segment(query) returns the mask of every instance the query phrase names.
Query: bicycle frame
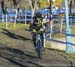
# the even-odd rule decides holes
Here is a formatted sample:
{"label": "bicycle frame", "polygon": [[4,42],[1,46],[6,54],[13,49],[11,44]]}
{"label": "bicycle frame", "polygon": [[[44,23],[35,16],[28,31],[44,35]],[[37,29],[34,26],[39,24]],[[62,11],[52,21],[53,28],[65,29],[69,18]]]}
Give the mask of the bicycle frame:
{"label": "bicycle frame", "polygon": [[[39,33],[37,33],[36,38],[36,45],[39,51],[40,49],[41,46],[42,48],[42,42],[40,41],[42,41]],[[38,43],[39,40],[39,45]]]}
{"label": "bicycle frame", "polygon": [[36,50],[38,54],[38,56],[41,60],[42,56],[42,42],[40,41],[42,41],[39,33],[37,33],[36,38]]}

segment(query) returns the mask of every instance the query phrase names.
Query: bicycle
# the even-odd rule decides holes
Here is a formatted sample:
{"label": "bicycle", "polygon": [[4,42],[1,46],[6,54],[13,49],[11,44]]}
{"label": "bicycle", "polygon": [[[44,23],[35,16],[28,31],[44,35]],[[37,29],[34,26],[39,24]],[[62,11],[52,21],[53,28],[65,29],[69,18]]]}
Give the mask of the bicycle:
{"label": "bicycle", "polygon": [[42,40],[40,34],[41,33],[35,33],[37,34],[36,37],[36,50],[39,58],[41,59],[42,57],[43,46],[42,45]]}

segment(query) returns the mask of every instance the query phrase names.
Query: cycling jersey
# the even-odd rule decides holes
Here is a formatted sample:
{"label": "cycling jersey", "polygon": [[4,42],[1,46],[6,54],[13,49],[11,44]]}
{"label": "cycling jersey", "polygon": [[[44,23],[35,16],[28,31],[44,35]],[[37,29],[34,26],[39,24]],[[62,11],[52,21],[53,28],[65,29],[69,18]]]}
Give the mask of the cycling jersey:
{"label": "cycling jersey", "polygon": [[44,30],[44,22],[40,19],[38,18],[39,21],[34,21],[32,25],[32,32],[36,32],[34,33],[38,32],[41,33],[42,32],[43,34]]}

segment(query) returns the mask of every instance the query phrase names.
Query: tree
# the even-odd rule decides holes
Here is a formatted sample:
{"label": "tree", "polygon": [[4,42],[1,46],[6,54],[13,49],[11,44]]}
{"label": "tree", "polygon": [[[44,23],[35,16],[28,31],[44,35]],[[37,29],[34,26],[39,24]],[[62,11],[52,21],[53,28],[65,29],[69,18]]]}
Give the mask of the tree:
{"label": "tree", "polygon": [[50,4],[51,3],[47,0],[39,0],[40,4],[40,8],[47,8]]}
{"label": "tree", "polygon": [[16,13],[14,25],[14,29],[16,27],[16,23],[17,15],[18,11],[17,11],[20,7],[19,8],[19,4],[21,0],[11,0],[13,1],[9,0],[7,0],[12,2]]}
{"label": "tree", "polygon": [[8,28],[7,17],[7,8],[5,4],[3,3],[5,3],[4,0],[2,0],[1,3],[2,13],[3,11],[2,18],[4,22],[4,14],[6,17],[6,30]]}
{"label": "tree", "polygon": [[69,0],[69,2],[70,14],[72,14],[71,9],[74,8],[75,8],[75,0]]}
{"label": "tree", "polygon": [[32,18],[34,15],[34,13],[37,7],[38,0],[28,0],[30,5],[30,7],[32,11]]}
{"label": "tree", "polygon": [[16,9],[19,4],[19,2],[22,0],[13,0],[14,9],[15,7]]}
{"label": "tree", "polygon": [[6,14],[7,12],[7,7],[5,7],[4,0],[1,1],[1,6],[3,14]]}

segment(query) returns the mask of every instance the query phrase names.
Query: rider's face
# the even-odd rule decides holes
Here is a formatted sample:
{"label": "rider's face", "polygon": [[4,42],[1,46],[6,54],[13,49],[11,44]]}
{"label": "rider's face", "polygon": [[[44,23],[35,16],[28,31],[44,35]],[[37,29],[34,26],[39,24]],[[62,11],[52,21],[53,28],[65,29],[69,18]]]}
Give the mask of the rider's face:
{"label": "rider's face", "polygon": [[37,18],[38,23],[40,20],[40,18]]}

